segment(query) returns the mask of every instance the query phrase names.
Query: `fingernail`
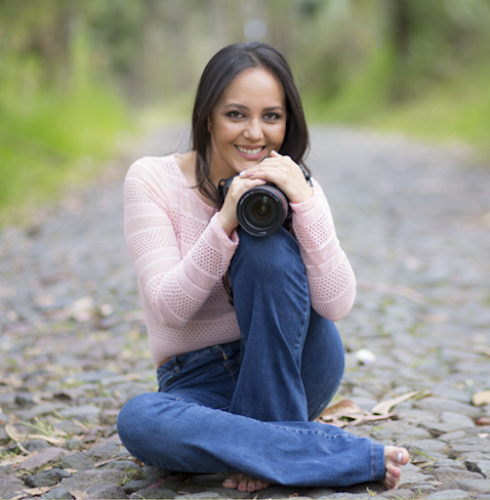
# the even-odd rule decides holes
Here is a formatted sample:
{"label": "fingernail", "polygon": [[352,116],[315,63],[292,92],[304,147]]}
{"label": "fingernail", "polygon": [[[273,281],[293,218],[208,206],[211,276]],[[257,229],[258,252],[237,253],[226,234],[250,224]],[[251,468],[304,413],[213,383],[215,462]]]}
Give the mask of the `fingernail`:
{"label": "fingernail", "polygon": [[242,171],[239,173],[239,177],[240,175],[241,177],[245,175],[246,175],[246,171]]}
{"label": "fingernail", "polygon": [[224,482],[227,483],[231,483],[232,481],[232,479],[228,478],[227,480],[226,478]]}
{"label": "fingernail", "polygon": [[399,452],[397,456],[397,460],[400,464],[402,460],[402,452]]}

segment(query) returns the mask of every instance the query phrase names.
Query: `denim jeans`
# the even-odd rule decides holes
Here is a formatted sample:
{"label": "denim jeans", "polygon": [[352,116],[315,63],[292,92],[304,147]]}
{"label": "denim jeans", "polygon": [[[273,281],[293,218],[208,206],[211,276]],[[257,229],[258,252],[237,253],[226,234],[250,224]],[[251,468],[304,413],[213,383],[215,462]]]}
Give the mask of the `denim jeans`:
{"label": "denim jeans", "polygon": [[385,473],[384,447],[366,438],[359,438],[334,426],[313,422],[332,398],[340,383],[344,367],[344,350],[335,324],[312,311],[304,266],[296,240],[282,228],[278,233],[259,239],[241,231],[239,244],[229,269],[241,339],[236,342],[208,347],[173,358],[160,367],[157,373],[159,392],[139,395],[125,404],[118,417],[118,430],[123,443],[134,456],[147,464],[160,466],[168,470],[195,473],[240,472],[277,484],[296,486],[342,486],[383,479]]}

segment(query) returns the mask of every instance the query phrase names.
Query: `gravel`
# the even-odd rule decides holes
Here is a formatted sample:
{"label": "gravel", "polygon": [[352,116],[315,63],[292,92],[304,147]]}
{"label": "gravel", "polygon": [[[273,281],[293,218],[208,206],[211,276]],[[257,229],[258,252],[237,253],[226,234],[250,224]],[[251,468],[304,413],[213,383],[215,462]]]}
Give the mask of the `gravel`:
{"label": "gravel", "polygon": [[[174,476],[161,469],[145,466],[131,457],[120,441],[115,426],[118,411],[129,398],[157,388],[133,271],[124,243],[122,221],[122,180],[131,161],[142,155],[160,155],[172,150],[174,143],[185,144],[184,128],[157,131],[128,159],[112,164],[97,183],[71,191],[63,203],[43,210],[29,228],[10,227],[0,232],[0,350],[0,498],[289,498],[429,498],[433,499],[490,498],[490,405],[475,406],[472,396],[490,390],[490,318],[488,278],[490,271],[490,168],[472,161],[469,152],[460,146],[435,147],[396,136],[384,136],[361,130],[314,127],[309,165],[324,188],[334,215],[338,235],[358,278],[358,294],[352,314],[338,323],[346,348],[347,370],[335,401],[349,398],[363,410],[365,421],[339,420],[348,431],[389,444],[403,444],[411,450],[411,462],[403,470],[399,491],[387,491],[376,482],[348,488],[292,488],[276,485],[254,494],[221,488],[224,475]],[[416,391],[416,395],[390,407],[391,417],[371,413],[376,404]]]}

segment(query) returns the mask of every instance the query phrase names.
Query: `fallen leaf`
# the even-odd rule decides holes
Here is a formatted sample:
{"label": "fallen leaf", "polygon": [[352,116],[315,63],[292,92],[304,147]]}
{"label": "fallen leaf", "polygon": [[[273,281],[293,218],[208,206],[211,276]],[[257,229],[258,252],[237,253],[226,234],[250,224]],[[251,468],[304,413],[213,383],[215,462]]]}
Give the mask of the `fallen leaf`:
{"label": "fallen leaf", "polygon": [[423,459],[425,460],[414,458],[411,462],[412,464],[417,466],[421,468],[424,468],[431,467],[435,464],[435,460],[430,460],[430,461]]}
{"label": "fallen leaf", "polygon": [[71,495],[77,500],[84,500],[87,498],[88,494],[89,493],[81,491],[75,490],[74,491],[70,491]]}
{"label": "fallen leaf", "polygon": [[346,399],[340,401],[337,403],[328,407],[320,414],[319,418],[329,415],[339,414],[354,413],[352,414],[358,413],[362,413],[361,408],[355,403],[352,400]]}
{"label": "fallen leaf", "polygon": [[27,434],[20,433],[15,427],[13,424],[9,423],[4,426],[4,429],[7,435],[13,440],[18,443],[23,441],[27,438]]}
{"label": "fallen leaf", "polygon": [[392,413],[385,415],[374,415],[367,413],[361,412],[363,413],[349,414],[327,415],[322,417],[318,419],[319,422],[334,425],[341,428],[354,426],[361,425],[366,423],[371,422],[382,420],[396,419],[400,417],[396,414]]}
{"label": "fallen leaf", "polygon": [[26,457],[22,455],[12,455],[7,458],[0,461],[0,466],[4,467],[5,466],[10,466],[18,464],[22,462]]}
{"label": "fallen leaf", "polygon": [[475,424],[478,426],[486,426],[490,425],[490,419],[487,417],[481,417],[479,418],[474,420]]}
{"label": "fallen leaf", "polygon": [[35,451],[31,453],[30,453],[26,456],[22,456],[22,460],[18,461],[16,465],[13,467],[11,468],[16,469],[20,468],[23,463],[32,458],[36,456],[39,452],[40,451]]}
{"label": "fallen leaf", "polygon": [[42,495],[51,489],[51,486],[47,486],[43,487],[38,487],[21,490],[26,493],[27,493],[32,496],[41,495]]}
{"label": "fallen leaf", "polygon": [[472,403],[476,406],[482,406],[486,405],[490,403],[490,390],[485,390],[487,391],[484,391],[473,394],[472,399]]}
{"label": "fallen leaf", "polygon": [[62,445],[65,441],[66,440],[61,437],[49,436],[42,434],[30,434],[28,439],[42,439],[52,444],[57,445]]}
{"label": "fallen leaf", "polygon": [[418,391],[413,391],[392,399],[380,402],[372,408],[371,412],[374,414],[383,415],[389,414],[392,408],[398,404],[415,396],[420,392]]}

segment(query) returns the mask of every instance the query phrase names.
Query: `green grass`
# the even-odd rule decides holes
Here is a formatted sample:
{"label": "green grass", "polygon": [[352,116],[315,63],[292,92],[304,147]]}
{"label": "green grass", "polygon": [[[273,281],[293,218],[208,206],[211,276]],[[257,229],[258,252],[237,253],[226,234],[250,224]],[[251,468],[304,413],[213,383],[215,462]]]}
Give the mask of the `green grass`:
{"label": "green grass", "polygon": [[64,95],[49,91],[37,91],[32,95],[22,97],[13,88],[0,90],[0,225],[20,224],[41,204],[57,199],[63,186],[79,183],[96,175],[107,158],[114,154],[118,133],[128,127],[129,119],[125,106],[116,93],[100,86],[90,85],[81,90]]}
{"label": "green grass", "polygon": [[490,78],[490,68],[481,66],[459,72],[452,80],[425,86],[416,96],[400,104],[388,103],[383,94],[383,85],[376,89],[375,82],[376,78],[361,78],[358,83],[348,86],[336,101],[329,102],[310,96],[305,101],[306,114],[310,123],[338,123],[363,127],[386,132],[400,132],[417,139],[438,143],[465,143],[474,149],[476,155],[487,160],[490,156]]}
{"label": "green grass", "polygon": [[355,80],[346,84],[342,92],[332,102],[315,96],[307,96],[304,102],[307,118],[310,123],[332,123],[352,125],[387,132],[400,132],[417,139],[439,143],[465,143],[474,149],[476,155],[486,159],[490,158],[490,142],[488,138],[490,134],[490,66],[482,65],[462,69],[450,79],[436,83],[426,83],[410,98],[401,103],[389,102],[386,97],[387,68],[390,64],[389,54],[380,53]]}
{"label": "green grass", "polygon": [[479,70],[463,76],[457,80],[430,90],[413,103],[394,108],[373,118],[370,124],[377,128],[385,130],[399,130],[416,137],[426,138],[437,141],[463,141],[478,148],[486,155],[490,155],[490,143],[488,139],[490,132],[490,71]]}

